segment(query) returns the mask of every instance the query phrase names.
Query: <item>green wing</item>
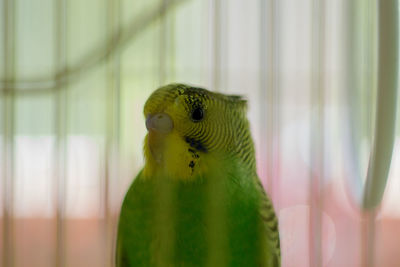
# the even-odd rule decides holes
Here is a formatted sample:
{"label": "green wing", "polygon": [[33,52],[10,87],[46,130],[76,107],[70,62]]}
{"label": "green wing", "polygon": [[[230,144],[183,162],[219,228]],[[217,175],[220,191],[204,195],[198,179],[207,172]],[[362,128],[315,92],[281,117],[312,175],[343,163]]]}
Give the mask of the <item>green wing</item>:
{"label": "green wing", "polygon": [[261,201],[260,214],[263,220],[266,232],[269,237],[267,247],[276,253],[273,253],[274,257],[271,261],[270,267],[276,267],[281,266],[280,238],[279,236],[278,221],[271,201],[267,195],[258,177],[256,177],[257,187],[260,193],[261,197]]}
{"label": "green wing", "polygon": [[[127,267],[132,266],[131,262],[133,258],[138,259],[143,259],[143,262],[139,261],[135,266],[145,266],[149,265],[145,261],[149,258],[147,245],[150,238],[151,238],[148,227],[149,223],[145,221],[138,218],[145,218],[149,217],[147,213],[150,212],[151,204],[146,202],[146,199],[152,199],[147,196],[148,192],[149,192],[146,183],[140,178],[143,172],[140,172],[134,180],[127,193],[122,204],[118,226],[116,249],[116,267]],[[132,229],[141,229],[141,238],[137,238],[138,231],[132,231]],[[149,209],[145,208],[149,205]],[[142,242],[138,242],[139,239]]]}

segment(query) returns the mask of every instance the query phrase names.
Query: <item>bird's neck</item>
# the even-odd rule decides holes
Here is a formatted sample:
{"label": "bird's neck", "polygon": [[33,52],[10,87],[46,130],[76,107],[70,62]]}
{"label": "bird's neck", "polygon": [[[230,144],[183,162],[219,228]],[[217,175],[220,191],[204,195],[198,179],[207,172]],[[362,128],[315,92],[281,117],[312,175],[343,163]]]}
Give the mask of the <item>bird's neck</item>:
{"label": "bird's neck", "polygon": [[175,179],[187,181],[191,181],[200,176],[207,174],[209,170],[218,169],[223,171],[226,168],[239,161],[226,154],[213,151],[200,151],[193,147],[182,139],[179,135],[172,133],[165,137],[160,147],[157,147],[157,153],[156,158],[153,153],[149,144],[149,136],[146,136],[144,144],[145,165],[144,170],[144,177],[162,176],[167,177],[172,177]]}

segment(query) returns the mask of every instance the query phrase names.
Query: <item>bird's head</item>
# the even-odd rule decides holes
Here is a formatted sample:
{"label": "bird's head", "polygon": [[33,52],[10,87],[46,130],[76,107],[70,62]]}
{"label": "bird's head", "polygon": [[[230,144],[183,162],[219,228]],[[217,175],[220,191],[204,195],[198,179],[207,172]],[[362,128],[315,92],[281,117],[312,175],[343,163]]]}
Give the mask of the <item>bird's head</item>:
{"label": "bird's head", "polygon": [[182,179],[189,179],[205,171],[211,158],[219,157],[235,157],[254,165],[254,150],[246,115],[247,109],[247,102],[242,97],[212,92],[204,89],[181,84],[171,84],[162,87],[153,92],[145,104],[144,111],[148,133],[145,139],[144,150],[146,162],[144,174],[149,176],[156,171],[162,171]]}

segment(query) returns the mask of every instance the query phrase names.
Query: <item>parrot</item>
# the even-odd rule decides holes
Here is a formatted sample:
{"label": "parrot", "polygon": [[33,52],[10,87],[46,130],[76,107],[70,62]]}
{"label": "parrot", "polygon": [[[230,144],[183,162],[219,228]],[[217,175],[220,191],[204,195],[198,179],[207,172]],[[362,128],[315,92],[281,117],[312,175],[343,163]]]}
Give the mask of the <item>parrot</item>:
{"label": "parrot", "polygon": [[130,186],[122,202],[117,229],[115,260],[117,267],[145,266],[251,266],[276,267],[281,265],[281,258],[278,222],[272,202],[264,190],[256,171],[255,149],[247,117],[248,101],[242,96],[225,94],[181,83],[172,83],[158,88],[150,96],[144,104],[144,115],[147,134],[144,139],[144,166]]}

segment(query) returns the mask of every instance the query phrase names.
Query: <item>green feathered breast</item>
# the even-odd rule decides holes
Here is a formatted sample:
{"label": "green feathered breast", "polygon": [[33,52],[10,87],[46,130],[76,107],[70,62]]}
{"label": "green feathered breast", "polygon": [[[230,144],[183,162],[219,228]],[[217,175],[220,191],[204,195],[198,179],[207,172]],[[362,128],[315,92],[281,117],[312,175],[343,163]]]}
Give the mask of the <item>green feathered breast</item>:
{"label": "green feathered breast", "polygon": [[143,178],[140,173],[130,188],[123,203],[119,225],[118,237],[117,266],[258,266],[280,266],[279,237],[275,215],[272,206],[262,193],[257,182],[244,171],[236,167],[232,163],[225,168],[230,171],[222,174],[223,170],[213,173],[209,173],[192,181],[182,181],[166,177],[153,177],[149,179]]}

